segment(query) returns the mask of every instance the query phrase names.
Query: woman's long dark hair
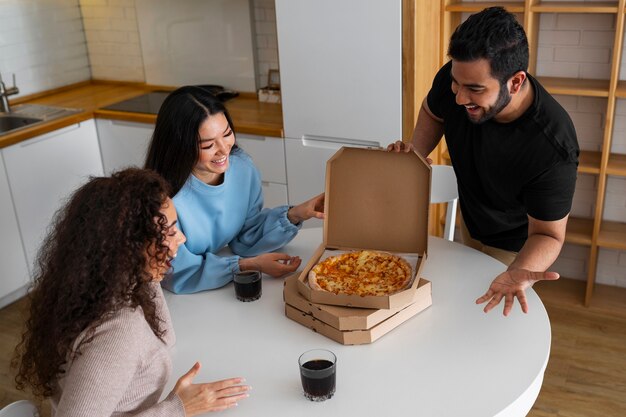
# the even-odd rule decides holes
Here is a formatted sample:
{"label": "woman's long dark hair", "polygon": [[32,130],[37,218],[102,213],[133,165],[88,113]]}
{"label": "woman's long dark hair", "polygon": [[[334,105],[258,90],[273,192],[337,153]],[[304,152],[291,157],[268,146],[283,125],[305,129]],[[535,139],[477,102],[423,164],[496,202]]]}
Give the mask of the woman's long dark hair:
{"label": "woman's long dark hair", "polygon": [[[199,133],[200,125],[211,115],[224,114],[230,126],[234,130],[233,122],[224,104],[202,87],[186,86],[173,91],[164,101],[157,116],[156,125],[148,151],[145,164],[145,168],[154,170],[167,180],[172,188],[172,196],[176,194],[182,187],[191,174],[199,158]],[[237,149],[236,145],[231,148],[231,153]]]}
{"label": "woman's long dark hair", "polygon": [[[168,250],[164,243],[167,220],[160,211],[169,193],[169,186],[157,173],[148,170],[128,169],[106,177],[93,178],[75,192],[65,207],[56,214],[49,234],[43,243],[38,255],[36,276],[29,292],[30,312],[21,341],[16,350],[12,365],[17,368],[16,385],[20,389],[30,386],[36,395],[48,397],[54,394],[57,380],[63,375],[62,367],[72,355],[80,354],[80,348],[90,342],[94,329],[109,316],[125,307],[141,307],[147,322],[156,336],[162,339],[164,334],[154,300],[155,295],[149,266],[161,265],[167,260]],[[84,330],[89,332],[75,351],[72,344]]]}

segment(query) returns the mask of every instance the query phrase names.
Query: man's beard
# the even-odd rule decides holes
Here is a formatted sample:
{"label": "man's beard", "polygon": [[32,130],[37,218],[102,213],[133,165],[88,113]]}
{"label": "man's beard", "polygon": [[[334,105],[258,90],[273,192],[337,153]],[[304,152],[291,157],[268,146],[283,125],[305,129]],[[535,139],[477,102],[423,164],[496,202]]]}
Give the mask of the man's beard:
{"label": "man's beard", "polygon": [[467,113],[468,118],[472,123],[477,124],[481,124],[493,118],[499,113],[509,104],[511,100],[511,96],[508,91],[506,83],[500,85],[499,93],[495,103],[490,107],[492,108],[477,120],[472,119]]}

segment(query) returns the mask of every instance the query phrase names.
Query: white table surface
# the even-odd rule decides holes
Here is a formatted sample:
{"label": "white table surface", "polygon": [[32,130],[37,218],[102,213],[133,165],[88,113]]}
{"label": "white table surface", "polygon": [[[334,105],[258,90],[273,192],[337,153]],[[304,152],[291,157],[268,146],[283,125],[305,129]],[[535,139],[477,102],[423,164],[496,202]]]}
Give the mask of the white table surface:
{"label": "white table surface", "polygon": [[[538,396],[549,355],[551,338],[550,323],[543,304],[532,289],[527,292],[530,313],[523,314],[517,303],[508,318],[502,315],[502,305],[486,315],[473,301],[485,292],[493,278],[505,269],[503,264],[473,249],[435,237],[429,237],[428,258],[421,274],[432,282],[433,305],[369,345],[344,346],[285,317],[282,295],[283,280],[264,276],[262,298],[254,302],[243,303],[236,300],[232,283],[218,290],[189,295],[175,295],[165,291],[178,341],[172,352],[173,368],[172,378],[164,392],[170,392],[176,380],[198,360],[204,365],[195,382],[205,382],[242,375],[252,387],[250,398],[241,401],[238,407],[220,414],[226,416],[360,416],[407,415],[460,417],[525,416]],[[320,403],[310,402],[303,397],[297,361],[300,353],[313,348],[327,348],[337,355],[337,389],[333,399]],[[322,228],[302,229],[284,251],[303,258],[303,266],[322,240]]]}

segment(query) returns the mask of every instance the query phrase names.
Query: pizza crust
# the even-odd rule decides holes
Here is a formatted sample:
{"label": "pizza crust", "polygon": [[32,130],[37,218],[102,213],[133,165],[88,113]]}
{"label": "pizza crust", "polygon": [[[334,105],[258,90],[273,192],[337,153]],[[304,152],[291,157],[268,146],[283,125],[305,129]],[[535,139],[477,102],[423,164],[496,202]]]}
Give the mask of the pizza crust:
{"label": "pizza crust", "polygon": [[[339,255],[331,256],[319,262],[310,271],[308,275],[308,282],[311,289],[339,294],[358,295],[391,295],[405,289],[412,282],[412,269],[410,264],[402,257],[388,252],[363,250],[363,251],[347,252]],[[383,268],[391,262],[396,269],[397,273]],[[372,273],[372,268],[377,269]],[[348,271],[344,273],[344,267]],[[401,283],[396,281],[402,279]]]}

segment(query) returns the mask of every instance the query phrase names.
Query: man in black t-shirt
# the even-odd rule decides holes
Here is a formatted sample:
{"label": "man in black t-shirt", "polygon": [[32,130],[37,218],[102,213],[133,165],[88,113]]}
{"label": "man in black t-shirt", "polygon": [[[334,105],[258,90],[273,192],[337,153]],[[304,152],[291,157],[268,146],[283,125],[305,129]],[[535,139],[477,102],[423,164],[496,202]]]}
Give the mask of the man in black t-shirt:
{"label": "man in black t-shirt", "polygon": [[495,278],[487,292],[475,302],[480,303],[488,302],[484,310],[488,312],[505,298],[504,314],[508,316],[516,296],[525,313],[528,309],[524,290],[539,280],[559,278],[557,273],[544,271],[555,261],[562,247],[575,186],[579,150],[574,127],[567,113],[526,70],[528,66],[528,42],[523,29],[512,14],[499,7],[492,7],[469,17],[452,35],[448,51],[451,60],[439,70],[419,113],[411,145],[399,141],[389,146],[388,150],[409,152],[414,149],[422,155],[429,155],[444,134],[457,179],[462,217],[469,236],[464,236],[464,242],[508,263],[508,270]]}

